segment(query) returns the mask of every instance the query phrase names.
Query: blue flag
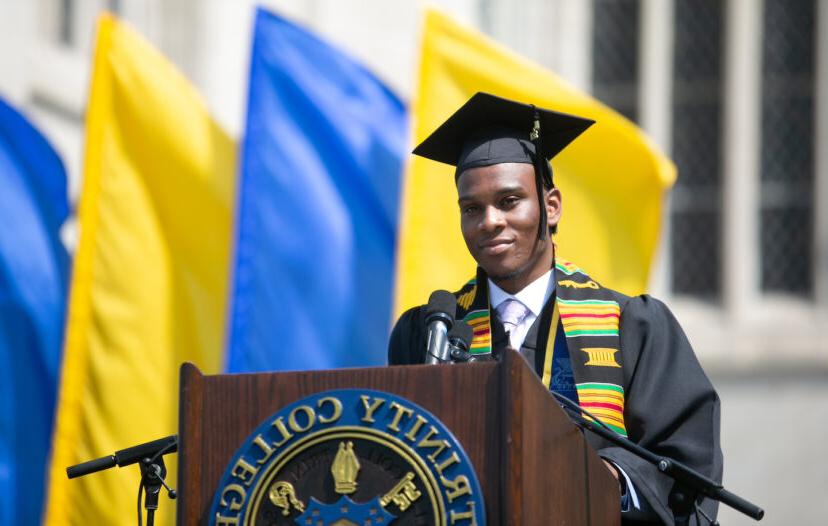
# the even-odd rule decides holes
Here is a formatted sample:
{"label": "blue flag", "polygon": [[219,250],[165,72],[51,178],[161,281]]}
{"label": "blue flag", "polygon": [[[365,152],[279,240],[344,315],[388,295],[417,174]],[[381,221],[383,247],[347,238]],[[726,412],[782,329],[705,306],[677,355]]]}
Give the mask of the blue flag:
{"label": "blue flag", "polygon": [[59,231],[68,214],[65,171],[59,157],[42,136],[19,114],[0,99],[0,494],[4,497],[0,510],[0,524],[38,524],[41,518],[47,457],[52,436],[52,424],[61,354],[69,258],[59,238]]}
{"label": "blue flag", "polygon": [[364,67],[305,30],[260,8],[256,14],[237,214],[236,250],[227,365],[228,372],[309,369],[384,364],[390,321],[399,192],[407,143],[406,111],[400,100]]}

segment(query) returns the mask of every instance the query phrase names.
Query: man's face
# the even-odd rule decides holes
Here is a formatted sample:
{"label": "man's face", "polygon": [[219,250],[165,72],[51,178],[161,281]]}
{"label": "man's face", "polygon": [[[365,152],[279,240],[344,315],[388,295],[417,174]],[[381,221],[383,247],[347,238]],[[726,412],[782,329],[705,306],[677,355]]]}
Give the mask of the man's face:
{"label": "man's face", "polygon": [[[537,237],[540,214],[536,191],[533,165],[517,163],[504,163],[465,170],[457,180],[462,232],[469,251],[476,261],[499,286],[510,293],[517,292],[549,270],[554,259],[552,244],[549,240],[538,242]],[[560,217],[561,207],[560,193],[556,189],[545,192],[545,199],[550,228],[557,224]]]}

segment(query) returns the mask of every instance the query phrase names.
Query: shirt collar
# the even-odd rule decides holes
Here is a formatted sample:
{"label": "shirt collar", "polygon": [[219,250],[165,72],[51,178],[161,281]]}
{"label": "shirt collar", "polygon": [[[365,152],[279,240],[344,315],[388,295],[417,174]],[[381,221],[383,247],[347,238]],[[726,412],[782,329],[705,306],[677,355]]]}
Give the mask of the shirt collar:
{"label": "shirt collar", "polygon": [[544,306],[554,291],[555,287],[554,279],[552,279],[552,270],[550,270],[515,294],[511,294],[503,290],[499,287],[490,279],[488,279],[490,305],[495,309],[503,302],[511,298],[516,299],[522,303],[538,318]]}

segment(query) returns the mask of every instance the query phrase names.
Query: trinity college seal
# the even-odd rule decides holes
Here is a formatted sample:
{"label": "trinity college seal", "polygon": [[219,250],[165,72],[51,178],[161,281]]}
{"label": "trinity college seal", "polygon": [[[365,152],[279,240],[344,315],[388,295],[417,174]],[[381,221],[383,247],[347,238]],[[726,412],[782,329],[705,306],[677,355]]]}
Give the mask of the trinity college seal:
{"label": "trinity college seal", "polygon": [[332,526],[485,525],[485,513],[482,492],[471,464],[461,446],[448,429],[430,413],[413,403],[390,393],[360,389],[346,389],[318,393],[295,402],[274,414],[258,427],[234,456],[219,483],[210,511],[210,524],[217,526],[289,525],[294,526]]}

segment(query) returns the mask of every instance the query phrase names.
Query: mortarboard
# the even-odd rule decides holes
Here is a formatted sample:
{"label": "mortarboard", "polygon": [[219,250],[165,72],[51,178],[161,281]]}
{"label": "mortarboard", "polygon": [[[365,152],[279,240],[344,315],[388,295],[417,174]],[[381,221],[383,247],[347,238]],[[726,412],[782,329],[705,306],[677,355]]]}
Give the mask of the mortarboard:
{"label": "mortarboard", "polygon": [[[479,91],[414,149],[412,153],[436,161],[455,166],[455,179],[466,169],[504,163],[520,163],[533,164],[535,168],[537,192],[541,213],[539,237],[546,238],[546,216],[542,190],[543,184],[552,187],[552,172],[548,162],[595,121],[506,99]],[[543,156],[536,156],[535,151],[540,151]]]}

